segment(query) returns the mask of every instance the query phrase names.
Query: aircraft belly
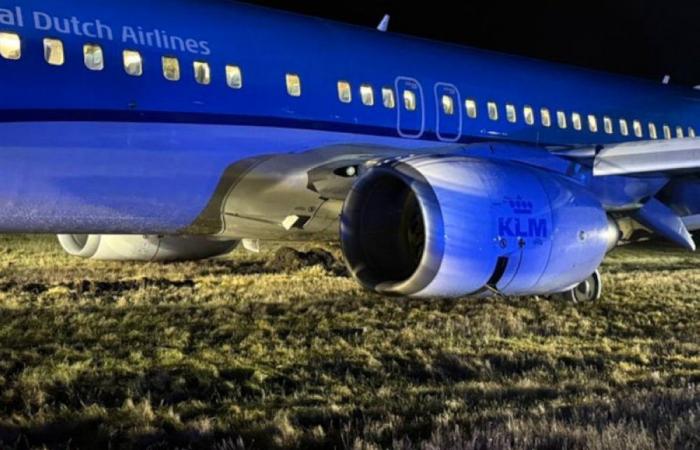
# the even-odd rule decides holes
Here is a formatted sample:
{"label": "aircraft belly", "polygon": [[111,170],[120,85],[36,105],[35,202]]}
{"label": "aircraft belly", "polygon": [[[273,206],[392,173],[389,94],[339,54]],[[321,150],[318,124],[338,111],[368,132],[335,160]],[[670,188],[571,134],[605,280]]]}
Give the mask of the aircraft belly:
{"label": "aircraft belly", "polygon": [[[127,234],[237,234],[273,229],[283,234],[302,234],[306,231],[295,223],[289,231],[278,225],[291,215],[310,216],[305,227],[314,233],[335,228],[323,195],[309,190],[306,169],[346,157],[351,149],[356,155],[373,146],[395,146],[392,153],[414,151],[429,144],[384,137],[380,138],[342,133],[230,125],[103,122],[3,122],[0,126],[0,232]],[[230,185],[222,193],[217,190],[227,182],[224,175],[228,168],[245,161],[254,161],[253,166],[271,156],[309,154],[290,166],[282,159],[267,167],[269,171],[238,186]],[[261,219],[257,226],[249,225],[251,219]]]}

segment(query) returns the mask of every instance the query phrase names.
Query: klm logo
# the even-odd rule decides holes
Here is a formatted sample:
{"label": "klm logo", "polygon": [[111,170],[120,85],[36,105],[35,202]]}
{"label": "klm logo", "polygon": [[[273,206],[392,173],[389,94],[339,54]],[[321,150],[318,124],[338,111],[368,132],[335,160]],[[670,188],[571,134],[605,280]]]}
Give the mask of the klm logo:
{"label": "klm logo", "polygon": [[503,237],[542,238],[547,238],[549,233],[548,222],[546,219],[542,219],[527,217],[533,215],[534,211],[534,203],[519,196],[516,198],[505,198],[504,203],[509,207],[512,212],[512,216],[508,217],[500,217],[498,220],[499,235]]}
{"label": "klm logo", "polygon": [[510,218],[500,217],[498,223],[499,235],[503,237],[545,238],[548,238],[548,223],[546,219],[524,218]]}

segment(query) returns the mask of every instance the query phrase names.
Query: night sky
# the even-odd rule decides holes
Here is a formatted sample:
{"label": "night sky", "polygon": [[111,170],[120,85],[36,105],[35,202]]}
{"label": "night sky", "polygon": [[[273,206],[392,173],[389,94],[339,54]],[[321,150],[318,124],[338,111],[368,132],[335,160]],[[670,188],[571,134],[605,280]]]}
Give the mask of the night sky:
{"label": "night sky", "polygon": [[660,81],[666,73],[672,75],[672,84],[700,85],[700,0],[628,0],[588,1],[552,0],[522,1],[518,3],[497,0],[471,0],[412,2],[407,0],[337,1],[330,0],[321,2],[278,0],[249,0],[253,3],[366,26],[376,26],[385,12],[392,15],[391,31],[499,51],[647,78]]}

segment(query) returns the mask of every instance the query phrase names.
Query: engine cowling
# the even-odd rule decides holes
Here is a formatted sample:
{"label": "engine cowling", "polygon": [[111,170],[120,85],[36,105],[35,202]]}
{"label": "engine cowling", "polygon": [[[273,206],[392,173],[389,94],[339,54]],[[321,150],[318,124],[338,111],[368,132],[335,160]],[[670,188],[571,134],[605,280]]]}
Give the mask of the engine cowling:
{"label": "engine cowling", "polygon": [[346,262],[354,276],[366,287],[381,293],[414,296],[459,296],[494,290],[509,295],[535,295],[562,292],[572,288],[595,272],[618,235],[598,200],[582,186],[557,174],[522,164],[448,156],[440,157],[431,156],[387,162],[371,169],[358,180],[345,201],[341,218],[341,242]]}
{"label": "engine cowling", "polygon": [[236,247],[238,241],[222,241],[204,237],[163,236],[149,235],[73,235],[59,235],[58,240],[65,251],[74,256],[96,260],[131,261],[176,261],[199,260],[227,254]]}

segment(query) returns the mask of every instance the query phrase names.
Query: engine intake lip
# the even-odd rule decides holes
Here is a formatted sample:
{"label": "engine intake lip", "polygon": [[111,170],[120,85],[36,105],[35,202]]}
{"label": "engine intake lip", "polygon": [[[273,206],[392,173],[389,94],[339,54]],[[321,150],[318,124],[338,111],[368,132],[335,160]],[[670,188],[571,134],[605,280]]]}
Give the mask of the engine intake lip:
{"label": "engine intake lip", "polygon": [[380,293],[395,295],[416,295],[429,286],[439,271],[444,256],[444,226],[440,206],[434,190],[420,172],[407,163],[400,163],[373,168],[357,181],[346,198],[341,218],[341,243],[347,266],[355,278],[365,287]]}
{"label": "engine intake lip", "polygon": [[65,251],[71,255],[86,258],[91,258],[97,251],[101,241],[101,235],[77,234],[63,234],[58,235],[58,239]]}

